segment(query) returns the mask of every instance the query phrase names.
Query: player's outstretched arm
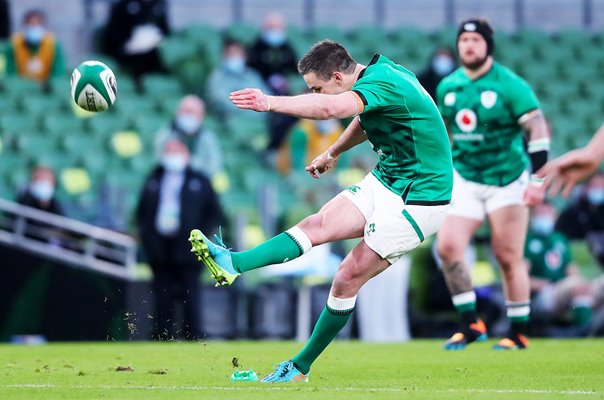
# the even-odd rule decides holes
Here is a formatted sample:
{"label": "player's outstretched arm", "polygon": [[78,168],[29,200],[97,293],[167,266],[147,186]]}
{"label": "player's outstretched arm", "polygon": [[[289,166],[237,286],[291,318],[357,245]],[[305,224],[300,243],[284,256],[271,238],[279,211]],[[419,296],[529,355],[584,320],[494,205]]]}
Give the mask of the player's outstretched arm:
{"label": "player's outstretched arm", "polygon": [[335,95],[320,94],[316,93],[293,96],[268,96],[258,89],[243,89],[243,90],[232,92],[229,99],[238,107],[243,109],[247,109],[259,112],[274,112],[291,115],[301,118],[316,119],[348,118],[357,115],[362,111],[362,104],[359,104],[358,97],[351,92],[346,92]]}
{"label": "player's outstretched arm", "polygon": [[334,144],[329,147],[326,151],[313,160],[311,164],[305,168],[313,178],[319,178],[321,174],[332,168],[336,163],[339,156],[346,151],[368,139],[357,118],[354,118],[342,134],[338,138]]}
{"label": "player's outstretched arm", "polygon": [[523,115],[520,119],[520,124],[528,136],[528,151],[533,173],[530,179],[530,183],[525,192],[524,197],[525,203],[529,206],[535,206],[543,201],[545,194],[545,189],[543,179],[539,177],[536,173],[547,161],[548,154],[550,146],[550,137],[548,128],[545,119],[541,110],[536,109]]}
{"label": "player's outstretched arm", "polygon": [[561,191],[563,196],[568,196],[575,185],[584,180],[596,172],[599,166],[604,160],[604,123],[588,144],[583,148],[573,150],[554,160],[546,164],[539,172],[539,176],[545,180],[545,184],[549,189],[550,193],[554,195]]}

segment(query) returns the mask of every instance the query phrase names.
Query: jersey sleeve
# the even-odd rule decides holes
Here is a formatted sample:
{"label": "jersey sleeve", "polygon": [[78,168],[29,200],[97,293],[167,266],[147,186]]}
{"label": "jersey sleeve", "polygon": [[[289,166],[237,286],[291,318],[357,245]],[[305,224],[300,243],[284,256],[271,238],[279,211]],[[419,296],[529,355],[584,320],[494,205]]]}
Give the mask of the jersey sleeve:
{"label": "jersey sleeve", "polygon": [[520,119],[526,113],[540,108],[540,105],[536,95],[528,83],[519,77],[508,82],[507,87],[506,86],[509,105],[512,114],[516,120]]}
{"label": "jersey sleeve", "polygon": [[393,91],[386,82],[363,80],[356,82],[351,91],[355,93],[363,104],[363,109],[360,113],[377,110],[389,105],[392,101],[389,102],[388,99],[392,99],[391,92]]}

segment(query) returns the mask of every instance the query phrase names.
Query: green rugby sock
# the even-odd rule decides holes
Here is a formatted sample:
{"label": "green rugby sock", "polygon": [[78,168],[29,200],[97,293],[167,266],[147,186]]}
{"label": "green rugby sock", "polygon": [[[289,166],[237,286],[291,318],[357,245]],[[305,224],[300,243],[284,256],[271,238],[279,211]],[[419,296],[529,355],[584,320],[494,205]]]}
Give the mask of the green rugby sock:
{"label": "green rugby sock", "polygon": [[337,335],[340,330],[346,325],[355,307],[345,310],[335,310],[326,305],[316,324],[311,336],[308,342],[305,346],[292,360],[299,370],[304,374],[308,374],[312,364]]}
{"label": "green rugby sock", "polygon": [[241,273],[269,265],[283,263],[296,258],[303,254],[310,249],[311,243],[307,236],[299,228],[295,227],[285,232],[280,234],[259,245],[252,249],[240,252],[231,252],[234,268]]}

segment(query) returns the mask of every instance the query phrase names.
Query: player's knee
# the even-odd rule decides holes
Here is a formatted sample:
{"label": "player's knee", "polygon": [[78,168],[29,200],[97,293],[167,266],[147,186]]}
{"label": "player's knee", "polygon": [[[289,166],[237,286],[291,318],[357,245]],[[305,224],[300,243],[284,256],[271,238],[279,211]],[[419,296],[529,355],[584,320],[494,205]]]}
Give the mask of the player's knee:
{"label": "player's knee", "polygon": [[495,256],[499,264],[501,270],[503,274],[509,277],[521,271],[525,271],[526,266],[524,264],[522,260],[522,256],[513,251],[499,251],[495,252]]}
{"label": "player's knee", "polygon": [[332,287],[332,291],[336,296],[343,297],[355,295],[360,288],[363,274],[357,264],[349,263],[338,270],[334,278]]}
{"label": "player's knee", "polygon": [[444,240],[440,239],[437,243],[437,252],[442,261],[445,268],[450,265],[457,261],[463,260],[463,256],[464,252],[462,248],[458,244],[453,241],[449,240]]}
{"label": "player's knee", "polygon": [[320,213],[316,213],[311,215],[307,217],[298,224],[298,227],[302,229],[306,234],[310,240],[313,245],[316,245],[324,243],[328,241],[325,235],[323,227],[324,223],[324,218]]}

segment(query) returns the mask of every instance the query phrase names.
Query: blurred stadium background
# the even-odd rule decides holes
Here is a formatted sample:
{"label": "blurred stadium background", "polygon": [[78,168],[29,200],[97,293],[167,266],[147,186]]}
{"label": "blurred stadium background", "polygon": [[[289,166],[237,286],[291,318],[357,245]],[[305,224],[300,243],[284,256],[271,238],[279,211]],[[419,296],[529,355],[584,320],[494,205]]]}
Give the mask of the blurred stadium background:
{"label": "blurred stadium background", "polygon": [[[155,163],[154,134],[170,118],[183,94],[201,93],[208,74],[219,62],[222,38],[229,35],[248,44],[258,35],[263,17],[276,8],[288,21],[288,37],[300,57],[315,41],[328,37],[342,42],[361,63],[368,61],[375,52],[381,52],[417,73],[426,66],[433,51],[440,46],[454,46],[457,21],[470,16],[488,17],[496,27],[496,58],[528,80],[536,90],[552,128],[554,155],[585,144],[604,119],[604,0],[386,0],[333,2],[310,0],[271,1],[267,0],[169,0],[168,5],[172,34],[161,42],[160,55],[169,74],[144,76],[139,94],[133,81],[113,59],[99,52],[98,42],[112,2],[104,0],[72,0],[67,8],[62,0],[11,0],[12,29],[18,29],[24,11],[38,6],[48,13],[49,25],[65,48],[68,71],[42,88],[37,83],[14,77],[2,77],[0,89],[0,199],[13,200],[18,190],[27,184],[31,165],[49,165],[57,172],[59,197],[70,219],[48,222],[74,234],[85,244],[82,254],[67,254],[68,250],[19,246],[9,223],[4,224],[2,251],[5,255],[0,296],[0,340],[7,340],[17,334],[40,334],[52,340],[87,339],[147,339],[149,271],[134,260],[135,244],[123,236],[109,237],[75,221],[134,235],[133,212],[142,182]],[[210,114],[205,121],[217,134],[224,152],[225,172],[212,178],[227,215],[226,234],[236,250],[251,246],[300,219],[361,173],[351,165],[311,188],[302,177],[283,178],[256,156],[268,140],[262,126],[224,122]],[[284,281],[257,277],[231,291],[203,291],[203,304],[219,305],[218,310],[238,309],[237,320],[224,320],[223,314],[205,310],[204,318],[209,337],[294,337],[295,320],[281,325],[266,320],[289,315],[291,310],[270,306],[275,303],[295,306],[301,279]],[[70,70],[84,59],[102,59],[116,72],[119,98],[111,111],[93,116],[74,111],[68,94]],[[576,244],[577,260],[588,270],[597,268],[582,244]],[[412,290],[416,300],[422,298],[421,279],[412,273]],[[302,90],[305,84],[298,76],[289,76],[293,90]],[[429,250],[423,248],[412,264],[422,266]],[[2,203],[5,215],[22,215],[8,203]],[[240,294],[261,283],[260,289],[241,300]],[[105,254],[90,248],[105,248]],[[279,325],[267,328],[262,323]]]}

